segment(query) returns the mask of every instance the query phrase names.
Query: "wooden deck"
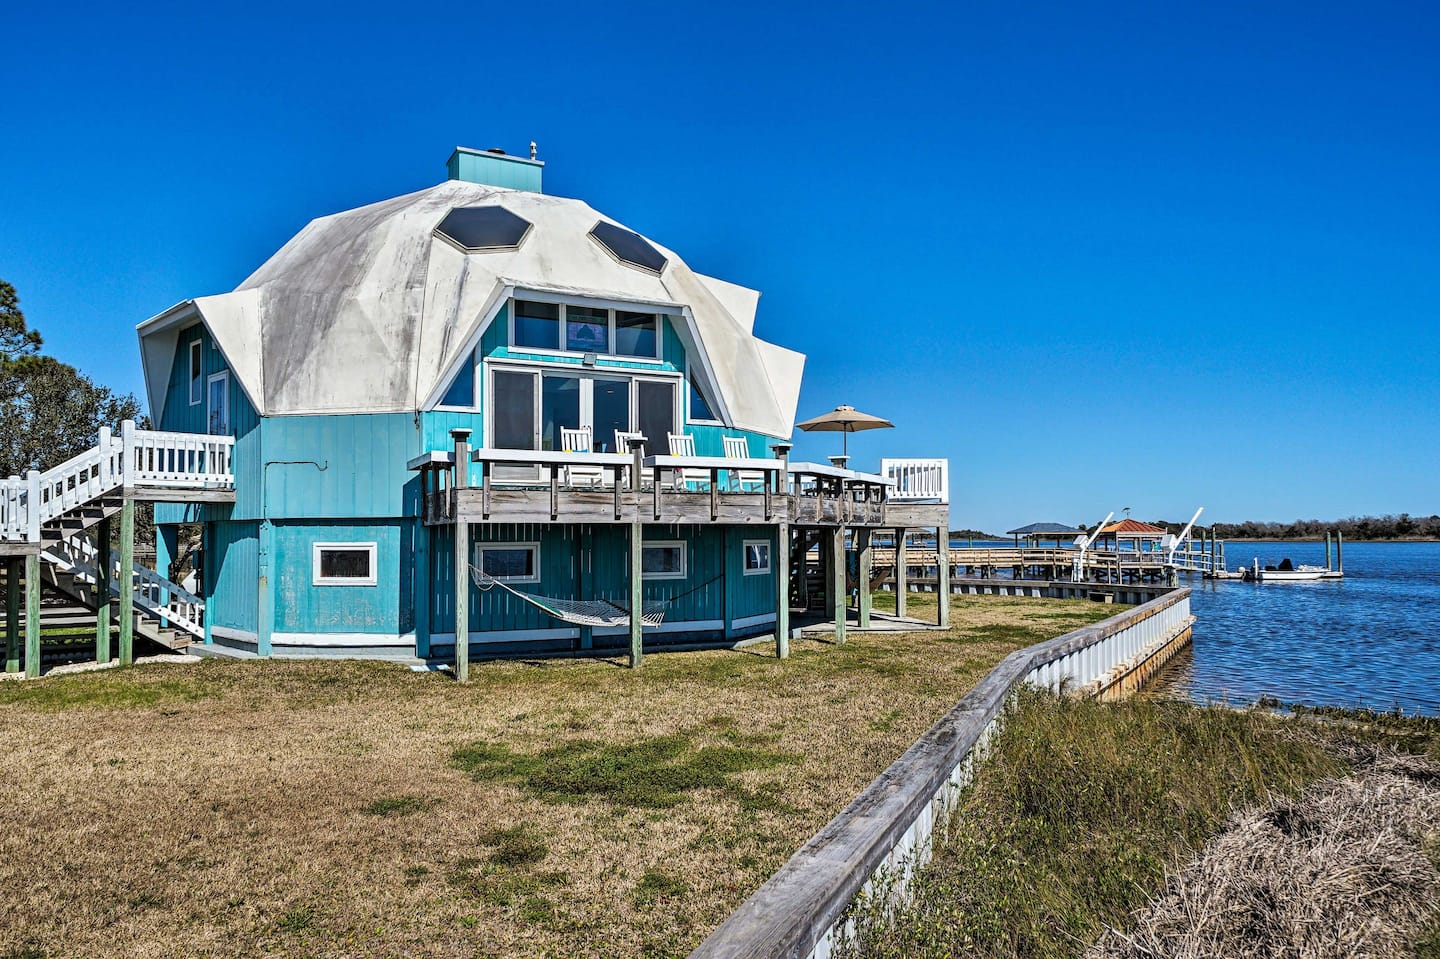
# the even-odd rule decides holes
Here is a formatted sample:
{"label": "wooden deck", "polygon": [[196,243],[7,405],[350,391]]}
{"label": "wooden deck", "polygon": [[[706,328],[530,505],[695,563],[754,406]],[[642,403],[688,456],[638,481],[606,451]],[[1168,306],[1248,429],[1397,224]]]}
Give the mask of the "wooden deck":
{"label": "wooden deck", "polygon": [[456,471],[454,454],[437,451],[413,459],[408,466],[420,474],[425,524],[554,523],[780,525],[838,528],[844,527],[948,529],[949,509],[946,503],[921,503],[893,498],[893,482],[884,476],[811,463],[790,463],[784,459],[654,456],[481,449],[465,452],[466,470]]}

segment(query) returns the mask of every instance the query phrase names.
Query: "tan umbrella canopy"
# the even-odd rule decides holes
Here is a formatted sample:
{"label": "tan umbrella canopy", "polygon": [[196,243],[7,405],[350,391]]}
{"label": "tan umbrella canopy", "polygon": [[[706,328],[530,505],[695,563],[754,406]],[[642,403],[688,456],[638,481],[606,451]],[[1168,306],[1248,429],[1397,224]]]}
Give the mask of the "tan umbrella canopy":
{"label": "tan umbrella canopy", "polygon": [[832,411],[796,424],[797,428],[807,432],[824,431],[841,432],[846,435],[842,441],[842,451],[848,458],[848,434],[859,431],[886,428],[894,428],[894,424],[882,418],[858,411],[854,407],[847,405],[840,405]]}

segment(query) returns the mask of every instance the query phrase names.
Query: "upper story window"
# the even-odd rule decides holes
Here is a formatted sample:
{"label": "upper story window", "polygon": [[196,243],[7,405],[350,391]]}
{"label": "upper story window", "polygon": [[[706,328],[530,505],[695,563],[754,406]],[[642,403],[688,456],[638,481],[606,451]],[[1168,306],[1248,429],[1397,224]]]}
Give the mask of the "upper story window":
{"label": "upper story window", "polygon": [[512,337],[512,344],[516,346],[546,349],[558,349],[560,344],[560,324],[561,304],[516,300],[515,304]]}
{"label": "upper story window", "polygon": [[203,345],[201,340],[197,339],[190,342],[189,347],[189,402],[191,406],[200,404],[203,399]]}
{"label": "upper story window", "polygon": [[590,353],[658,360],[661,356],[661,315],[656,313],[602,308],[584,305],[551,303],[516,298],[513,302],[510,343],[513,347],[577,353]]}

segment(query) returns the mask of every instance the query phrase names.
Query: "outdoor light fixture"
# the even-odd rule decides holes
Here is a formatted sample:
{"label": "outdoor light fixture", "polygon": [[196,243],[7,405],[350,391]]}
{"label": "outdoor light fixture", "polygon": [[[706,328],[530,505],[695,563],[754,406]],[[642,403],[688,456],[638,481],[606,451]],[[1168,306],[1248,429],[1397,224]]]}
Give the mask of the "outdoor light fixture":
{"label": "outdoor light fixture", "polygon": [[582,364],[587,367],[592,367],[596,366],[598,357],[596,353],[592,352],[588,352],[583,355]]}

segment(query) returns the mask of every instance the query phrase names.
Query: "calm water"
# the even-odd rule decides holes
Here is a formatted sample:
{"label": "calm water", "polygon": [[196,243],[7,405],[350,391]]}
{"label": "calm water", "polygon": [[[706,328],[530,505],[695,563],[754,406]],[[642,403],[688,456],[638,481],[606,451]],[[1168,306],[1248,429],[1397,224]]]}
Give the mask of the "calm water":
{"label": "calm water", "polygon": [[[1201,701],[1220,700],[1246,704],[1264,696],[1311,705],[1339,705],[1440,715],[1440,543],[1351,543],[1344,546],[1345,580],[1280,584],[1190,580],[1195,623],[1193,651],[1178,658],[1157,680],[1160,688]],[[1296,563],[1324,564],[1324,542],[1318,543],[1228,543],[1227,559],[1232,569],[1258,556],[1262,566],[1288,556]]]}

